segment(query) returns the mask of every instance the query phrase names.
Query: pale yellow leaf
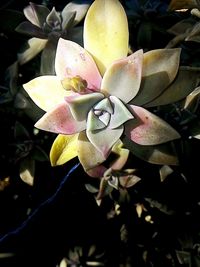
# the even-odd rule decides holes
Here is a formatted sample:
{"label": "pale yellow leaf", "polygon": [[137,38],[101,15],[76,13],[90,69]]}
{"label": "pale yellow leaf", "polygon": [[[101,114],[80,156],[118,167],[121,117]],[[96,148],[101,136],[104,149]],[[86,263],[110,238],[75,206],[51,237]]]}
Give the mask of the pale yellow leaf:
{"label": "pale yellow leaf", "polygon": [[28,157],[29,158],[26,158],[21,162],[20,167],[20,177],[22,180],[22,181],[31,186],[33,186],[34,182],[35,166],[35,161],[32,159]]}
{"label": "pale yellow leaf", "polygon": [[70,94],[70,91],[65,90],[62,85],[61,82],[57,76],[49,75],[45,75],[47,76],[40,76],[22,85],[28,94],[35,103],[37,106],[46,111],[54,107],[62,102],[63,102],[64,97]]}
{"label": "pale yellow leaf", "polygon": [[48,40],[46,39],[41,39],[34,37],[30,39],[27,42],[28,47],[22,52],[17,54],[18,58],[18,61],[20,65],[22,65],[26,63],[32,59],[42,51],[47,43]]}
{"label": "pale yellow leaf", "polygon": [[88,10],[85,20],[84,29],[84,46],[86,50],[92,54],[102,75],[104,74],[105,70],[113,61],[121,58],[127,56],[128,50],[128,38],[129,40],[128,26],[126,14],[122,6],[118,0],[95,0]]}
{"label": "pale yellow leaf", "polygon": [[173,173],[173,169],[169,166],[168,165],[164,165],[160,168],[159,172],[160,176],[161,183],[162,182],[172,173]]}
{"label": "pale yellow leaf", "polygon": [[77,146],[78,134],[70,135],[61,135],[61,134],[57,136],[51,148],[50,155],[50,161],[52,166],[55,166],[62,165],[67,162],[73,158],[77,156]]}

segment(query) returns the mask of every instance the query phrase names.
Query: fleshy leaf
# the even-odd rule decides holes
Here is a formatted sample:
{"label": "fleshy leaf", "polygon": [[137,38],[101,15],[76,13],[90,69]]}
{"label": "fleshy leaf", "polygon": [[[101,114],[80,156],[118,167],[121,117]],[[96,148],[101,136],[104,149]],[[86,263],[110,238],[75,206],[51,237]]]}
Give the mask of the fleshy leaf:
{"label": "fleshy leaf", "polygon": [[107,158],[113,145],[117,142],[120,138],[124,130],[124,129],[123,125],[117,128],[113,129],[105,128],[101,130],[96,130],[92,131],[86,130],[87,136],[90,141],[96,148],[98,150],[103,154],[105,158]]}
{"label": "fleshy leaf", "polygon": [[23,85],[24,88],[29,95],[36,104],[42,109],[46,111],[54,107],[61,102],[63,102],[65,96],[69,95],[71,93],[68,91],[64,90],[60,81],[56,76],[40,76],[36,78]]}
{"label": "fleshy leaf", "polygon": [[46,20],[47,15],[50,13],[50,10],[46,7],[42,5],[38,5],[31,2],[29,3],[31,4],[24,8],[24,14],[27,19],[33,24],[37,26],[42,28]]}
{"label": "fleshy leaf", "polygon": [[58,135],[54,141],[50,151],[50,157],[51,165],[54,166],[62,165],[67,162],[73,158],[77,156],[77,146],[78,134],[73,134],[75,135]]}
{"label": "fleshy leaf", "polygon": [[123,147],[124,144],[123,143],[121,140],[119,140],[113,145],[112,149],[112,153],[113,153],[118,157],[112,162],[111,167],[114,170],[121,170],[124,166],[126,163],[128,159],[129,154],[129,150]]}
{"label": "fleshy leaf", "polygon": [[88,114],[87,127],[88,131],[99,130],[104,128],[107,127],[110,129],[114,129],[120,126],[126,122],[126,121],[134,118],[130,111],[128,109],[123,103],[123,102],[116,97],[114,96],[110,96],[109,98],[105,98],[92,107],[94,108],[90,110]]}
{"label": "fleshy leaf", "polygon": [[84,131],[79,134],[78,141],[78,150],[77,148],[78,153],[78,157],[85,171],[89,171],[89,170],[94,168],[98,166],[106,160],[106,157],[93,146],[88,139]]}
{"label": "fleshy leaf", "polygon": [[145,107],[150,107],[169,104],[177,101],[181,100],[187,96],[195,89],[199,82],[200,70],[200,68],[195,68],[191,67],[187,66],[189,67],[180,67],[179,70],[178,74],[173,83],[171,83],[167,89],[159,96],[154,100],[149,103],[146,104]]}
{"label": "fleshy leaf", "polygon": [[44,48],[41,54],[41,58],[40,71],[41,75],[54,75],[55,73],[55,58],[57,45],[57,41],[50,39],[49,39]]}
{"label": "fleshy leaf", "polygon": [[94,58],[99,69],[102,75],[104,74],[106,68],[114,61],[127,56],[128,50],[128,40],[129,36],[128,29],[127,17],[125,12],[122,6],[118,0],[95,0],[89,9],[85,18],[84,29],[84,45],[85,49],[91,53]]}
{"label": "fleshy leaf", "polygon": [[197,139],[200,139],[200,125],[199,121],[195,121],[191,124],[190,125],[190,130],[189,128],[191,136]]}
{"label": "fleshy leaf", "polygon": [[105,112],[99,116],[99,118],[102,122],[103,124],[107,126],[110,121],[110,114],[107,112]]}
{"label": "fleshy leaf", "polygon": [[183,9],[188,9],[198,7],[199,5],[198,1],[194,0],[171,0],[168,8],[169,11]]}
{"label": "fleshy leaf", "polygon": [[145,146],[137,144],[125,136],[124,136],[123,140],[122,140],[125,145],[134,155],[143,160],[153,164],[170,165],[178,165],[179,163],[177,155],[174,144],[171,142],[166,143],[157,145],[149,146]]}
{"label": "fleshy leaf", "polygon": [[46,23],[54,30],[61,30],[61,19],[58,12],[56,10],[54,6],[51,11],[46,18]]}
{"label": "fleshy leaf", "polygon": [[161,183],[162,182],[172,173],[173,173],[173,169],[169,166],[168,165],[164,165],[160,168],[159,172],[160,176]]}
{"label": "fleshy leaf", "polygon": [[177,74],[179,66],[180,54],[181,51],[180,48],[175,48],[173,49],[160,49],[154,50],[144,53],[143,70],[141,86],[138,95],[129,103],[137,105],[142,105],[149,102],[154,99],[164,91],[175,78]]}
{"label": "fleshy leaf", "polygon": [[111,114],[113,114],[114,110],[113,112],[113,106],[112,106],[110,101],[109,98],[104,98],[104,99],[100,101],[100,102],[95,105],[95,109],[98,110],[105,110]]}
{"label": "fleshy leaf", "polygon": [[[66,11],[66,14],[64,14],[65,17],[62,16],[62,27],[63,31],[66,31],[64,32],[71,30],[69,29],[74,29],[73,27],[76,14],[76,12],[72,12],[72,13]],[[71,38],[70,40],[72,41]]]}
{"label": "fleshy leaf", "polygon": [[196,88],[195,89],[195,90],[188,95],[185,100],[184,107],[184,109],[190,110],[192,112],[196,112],[197,109],[199,105],[200,95],[200,86]]}
{"label": "fleshy leaf", "polygon": [[176,75],[178,70],[180,57],[181,49],[179,48],[176,48],[172,49],[158,49],[150,51],[144,53],[144,60],[143,65],[144,63],[143,72],[143,77],[151,75],[155,73],[164,72],[166,72],[169,78],[169,82],[173,81]]}
{"label": "fleshy leaf", "polygon": [[103,177],[104,172],[106,171],[106,167],[101,164],[101,165],[98,166],[93,168],[93,169],[88,170],[87,173],[89,176],[99,178],[99,177]]}
{"label": "fleshy leaf", "polygon": [[118,98],[114,96],[110,96],[110,99],[114,107],[114,113],[112,114],[108,128],[113,129],[117,127],[118,127],[123,124],[127,121],[134,118],[134,117],[124,104]]}
{"label": "fleshy leaf", "polygon": [[[93,194],[99,193],[98,192],[98,187],[94,185],[88,183],[84,185],[86,186],[84,187],[88,190],[87,191]],[[96,177],[100,177],[102,176],[98,176]]]}
{"label": "fleshy leaf", "polygon": [[187,36],[187,34],[190,30],[191,29],[193,28],[194,24],[194,20],[190,18],[188,18],[183,20],[182,20],[177,23],[167,30],[167,32],[168,32],[177,36],[178,35],[186,34]]}
{"label": "fleshy leaf", "polygon": [[32,37],[36,37],[42,39],[46,39],[48,38],[47,34],[43,32],[43,30],[39,27],[30,23],[29,21],[24,21],[26,22],[23,22],[18,25],[15,30],[19,33],[28,35]]}
{"label": "fleshy leaf", "polygon": [[[111,152],[115,158],[112,162],[111,161],[110,168],[113,170],[121,170],[127,162],[129,154],[129,150],[123,147],[123,144],[121,140],[118,140],[113,146]],[[87,171],[87,174],[91,176],[92,177],[103,177],[105,172],[107,170],[105,166],[101,164],[94,168]]]}
{"label": "fleshy leaf", "polygon": [[127,173],[127,175],[120,176],[119,179],[120,185],[125,188],[129,188],[133,186],[139,182],[142,179],[137,176],[136,175]]}
{"label": "fleshy leaf", "polygon": [[155,145],[167,142],[175,139],[180,138],[180,136],[177,131],[170,126],[170,125],[160,118],[152,113],[141,107],[131,105],[130,107],[135,115],[135,119],[127,122],[125,125],[125,134],[133,141],[138,144],[143,145]]}
{"label": "fleshy leaf", "polygon": [[66,21],[67,19],[70,15],[75,13],[75,17],[73,22],[73,26],[77,25],[85,16],[88,9],[90,5],[85,3],[81,4],[78,4],[71,2],[67,4],[62,11],[61,15],[63,19],[63,21],[62,25],[63,29],[65,29]]}
{"label": "fleshy leaf", "polygon": [[68,106],[66,102],[63,102],[55,107],[55,108],[46,113],[35,125],[35,127],[46,131],[62,134],[74,134],[79,132],[85,129],[86,125],[86,121],[83,121],[79,122],[74,119]]}
{"label": "fleshy leaf", "polygon": [[71,96],[65,98],[65,99],[69,106],[72,114],[75,119],[79,121],[86,120],[87,116],[88,113],[93,106],[99,101],[104,98],[103,94],[99,93],[90,93],[92,94],[87,94],[83,95],[75,94]]}
{"label": "fleshy leaf", "polygon": [[102,79],[99,72],[93,59],[85,49],[84,49],[79,45],[71,41],[65,40],[61,38],[60,38],[58,42],[56,57],[55,62],[55,67],[56,73],[61,80],[67,77],[67,78],[71,78],[76,76],[80,76],[83,79],[87,81],[88,87],[88,88],[98,91],[100,88],[100,84]]}
{"label": "fleshy leaf", "polygon": [[96,197],[97,200],[100,200],[110,194],[111,194],[111,193],[113,190],[115,188],[109,185],[107,177],[103,177],[100,182],[99,191]]}
{"label": "fleshy leaf", "polygon": [[200,31],[200,24],[199,22],[195,24],[191,31],[185,39],[185,41],[193,41],[200,42],[200,37],[199,39]]}
{"label": "fleshy leaf", "polygon": [[83,46],[83,27],[81,26],[77,26],[75,27],[70,29],[69,28],[67,32],[68,36],[68,39],[74,42],[79,44],[79,45]]}
{"label": "fleshy leaf", "polygon": [[24,159],[23,159],[20,164],[20,177],[22,180],[22,181],[31,186],[33,186],[34,182],[35,168],[35,162],[32,158],[28,157]]}
{"label": "fleshy leaf", "polygon": [[17,55],[19,64],[22,65],[26,63],[32,59],[42,51],[47,43],[48,40],[44,39],[41,39],[33,37],[34,38],[29,39],[27,43],[28,48],[25,48],[24,52],[18,53]]}
{"label": "fleshy leaf", "polygon": [[143,56],[143,52],[142,50],[138,50],[138,51],[131,55],[123,59],[119,60],[115,62],[110,66],[108,68],[105,73],[103,77],[101,88],[101,90],[102,90],[111,95],[117,96],[119,98],[126,103],[127,103],[136,96],[139,90],[141,81],[142,73]]}
{"label": "fleshy leaf", "polygon": [[24,113],[35,122],[36,121],[44,114],[44,111],[39,108],[30,98],[26,92],[25,92],[23,88],[20,88],[19,92],[16,94],[14,104],[14,108],[23,110]]}
{"label": "fleshy leaf", "polygon": [[[106,123],[99,119],[99,117],[92,111],[94,110],[90,110],[88,114],[87,121],[87,127],[88,131],[97,130],[99,130],[104,128],[108,125]],[[109,113],[105,113],[108,115],[108,120],[110,119],[110,115]]]}

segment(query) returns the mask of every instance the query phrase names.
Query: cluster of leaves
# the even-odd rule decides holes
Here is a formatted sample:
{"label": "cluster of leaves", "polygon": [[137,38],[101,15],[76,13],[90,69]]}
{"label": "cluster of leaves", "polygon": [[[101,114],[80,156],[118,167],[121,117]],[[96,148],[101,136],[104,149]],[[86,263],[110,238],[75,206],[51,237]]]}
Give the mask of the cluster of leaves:
{"label": "cluster of leaves", "polygon": [[[181,49],[180,60],[176,71],[172,69],[174,77],[169,81],[156,70],[152,75],[159,73],[153,84],[158,90],[156,97],[145,90],[146,101],[141,101],[148,110],[168,123],[180,134],[180,139],[162,144],[153,144],[142,146],[136,143],[130,145],[130,140],[123,135],[122,141],[130,151],[123,147],[121,143],[117,144],[103,167],[103,174],[91,181],[92,171],[88,171],[87,176],[81,166],[76,174],[82,179],[77,179],[72,190],[82,201],[95,203],[92,211],[97,212],[103,222],[100,230],[97,221],[89,226],[100,232],[96,241],[89,233],[77,236],[75,227],[72,232],[77,243],[65,241],[69,246],[57,255],[50,266],[85,266],[153,266],[180,267],[184,266],[197,267],[200,263],[199,251],[200,243],[199,212],[198,171],[198,153],[200,144],[199,73],[200,40],[199,36],[200,2],[195,0],[181,1],[131,0],[121,2],[127,14],[129,29],[129,54],[141,48],[147,53],[153,49],[174,48]],[[43,177],[51,172],[57,175],[56,179],[61,180],[63,173],[75,164],[73,159],[64,165],[59,155],[55,162],[61,160],[62,166],[50,167],[48,154],[55,135],[38,130],[32,126],[44,113],[30,98],[21,85],[40,75],[55,75],[55,56],[59,38],[70,40],[83,46],[83,23],[85,15],[91,3],[88,1],[54,4],[45,1],[37,3],[25,3],[24,7],[8,5],[0,10],[0,14],[4,14],[1,19],[7,22],[1,25],[1,39],[6,55],[2,63],[0,106],[2,131],[0,187],[3,201],[7,192],[12,188],[13,196],[17,195],[12,186],[22,178],[20,186],[23,187],[24,182],[33,188],[29,192],[37,191]],[[24,219],[34,204],[25,204]],[[2,233],[10,230],[5,227],[7,217],[5,212],[5,220]],[[153,83],[152,77],[146,77],[146,84]],[[89,200],[83,200],[82,189],[84,191]],[[121,157],[126,159],[124,164],[119,161]],[[114,167],[123,165],[123,169]],[[40,188],[50,189],[44,185]],[[165,65],[170,64],[167,58]],[[76,205],[76,213],[80,212]],[[13,43],[17,46],[12,50]],[[100,242],[101,250],[97,249]],[[163,87],[162,94],[159,87]],[[84,236],[85,240],[80,240]]]}

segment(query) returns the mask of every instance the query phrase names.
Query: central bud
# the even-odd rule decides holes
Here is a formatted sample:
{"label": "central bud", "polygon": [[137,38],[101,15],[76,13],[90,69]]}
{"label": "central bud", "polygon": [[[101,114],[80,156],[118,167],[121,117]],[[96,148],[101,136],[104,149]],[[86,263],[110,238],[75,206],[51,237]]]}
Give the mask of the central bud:
{"label": "central bud", "polygon": [[76,77],[68,78],[64,78],[61,82],[64,89],[67,90],[73,91],[77,93],[80,93],[81,94],[86,92],[87,88],[87,81],[83,79],[79,76],[74,76]]}
{"label": "central bud", "polygon": [[88,130],[98,130],[103,129],[109,125],[111,117],[113,113],[113,108],[109,98],[105,98],[99,102],[95,105],[93,107],[88,114],[88,122],[87,126]]}
{"label": "central bud", "polygon": [[111,115],[113,112],[113,108],[110,102],[109,98],[106,98],[102,100],[97,104],[95,105],[93,109],[94,113],[102,123],[106,126],[109,124]]}

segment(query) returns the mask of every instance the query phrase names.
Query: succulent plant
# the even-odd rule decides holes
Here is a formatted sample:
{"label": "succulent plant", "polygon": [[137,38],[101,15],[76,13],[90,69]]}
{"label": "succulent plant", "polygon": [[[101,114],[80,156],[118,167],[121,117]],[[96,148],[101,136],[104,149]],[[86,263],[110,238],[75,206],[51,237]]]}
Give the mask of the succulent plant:
{"label": "succulent plant", "polygon": [[[37,105],[47,113],[35,124],[37,128],[59,134],[52,147],[50,155],[52,165],[63,164],[77,155],[85,171],[95,177],[99,170],[109,157],[117,143],[122,141],[134,154],[148,161],[159,164],[177,164],[177,159],[170,155],[169,151],[164,151],[171,146],[171,141],[181,138],[180,134],[168,123],[147,109],[176,102],[184,98],[196,88],[198,84],[199,69],[179,66],[181,50],[180,48],[168,49],[156,49],[144,53],[142,49],[128,55],[128,26],[126,14],[120,2],[116,0],[103,1],[97,0],[89,7],[84,24],[84,48],[75,42],[59,38],[55,60],[55,67],[56,75],[49,75],[37,77],[23,85],[26,91]],[[119,167],[123,167],[124,163]]]}
{"label": "succulent plant", "polygon": [[21,65],[26,63],[33,58],[42,51],[41,60],[41,66],[40,70],[41,74],[54,74],[54,61],[57,44],[58,39],[61,37],[72,40],[81,44],[82,44],[82,26],[77,26],[86,14],[89,4],[78,4],[71,2],[67,4],[61,12],[56,11],[54,6],[51,11],[45,6],[36,4],[31,2],[28,6],[24,8],[24,14],[28,21],[24,21],[17,26],[16,31],[23,34],[33,37],[27,41],[27,46],[23,52],[18,54],[18,60]]}

